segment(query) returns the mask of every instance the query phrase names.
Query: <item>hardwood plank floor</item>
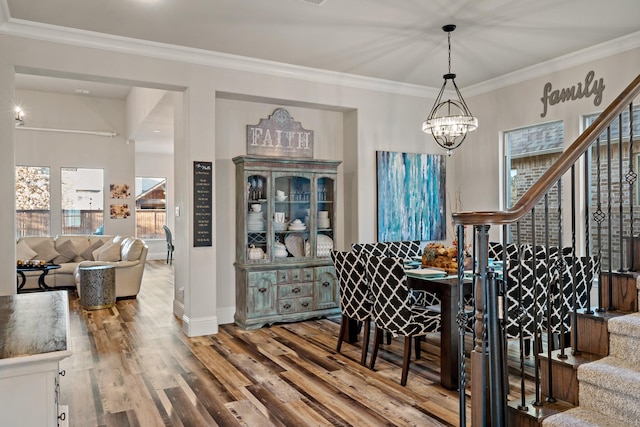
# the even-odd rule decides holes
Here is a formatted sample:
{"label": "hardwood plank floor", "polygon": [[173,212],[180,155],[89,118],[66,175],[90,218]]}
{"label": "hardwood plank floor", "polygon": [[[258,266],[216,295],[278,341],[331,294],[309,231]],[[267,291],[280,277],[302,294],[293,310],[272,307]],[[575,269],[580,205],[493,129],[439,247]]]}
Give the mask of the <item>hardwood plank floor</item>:
{"label": "hardwood plank floor", "polygon": [[[407,387],[400,387],[402,342],[399,338],[380,350],[375,373],[359,364],[360,346],[344,344],[340,354],[335,352],[339,318],[313,320],[246,331],[234,325],[222,325],[218,335],[189,338],[182,333],[180,320],[172,315],[173,281],[172,268],[161,261],[149,261],[145,270],[141,291],[136,299],[119,300],[113,308],[93,311],[82,310],[76,295],[70,291],[70,324],[73,355],[60,364],[66,375],[61,378],[61,404],[69,404],[69,425],[78,427],[99,426],[349,426],[455,426],[459,425],[458,394],[439,386],[438,334],[429,337],[423,345],[421,360],[412,360]],[[467,421],[471,415],[467,398]]]}

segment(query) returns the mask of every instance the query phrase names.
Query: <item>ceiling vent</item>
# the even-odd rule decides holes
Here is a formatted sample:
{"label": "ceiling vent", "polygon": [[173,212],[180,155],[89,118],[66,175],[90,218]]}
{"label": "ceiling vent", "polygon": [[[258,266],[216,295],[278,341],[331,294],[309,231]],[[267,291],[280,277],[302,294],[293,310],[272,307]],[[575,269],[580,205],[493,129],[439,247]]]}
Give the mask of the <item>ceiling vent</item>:
{"label": "ceiling vent", "polygon": [[322,5],[326,0],[299,0],[301,1],[318,6]]}

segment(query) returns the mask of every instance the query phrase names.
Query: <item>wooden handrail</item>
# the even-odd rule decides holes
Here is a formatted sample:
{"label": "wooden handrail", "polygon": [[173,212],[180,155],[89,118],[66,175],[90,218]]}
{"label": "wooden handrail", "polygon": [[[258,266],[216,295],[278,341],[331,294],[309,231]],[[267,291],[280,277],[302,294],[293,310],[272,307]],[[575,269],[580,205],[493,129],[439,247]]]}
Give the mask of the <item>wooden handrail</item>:
{"label": "wooden handrail", "polygon": [[452,213],[452,217],[455,225],[497,225],[513,223],[519,220],[532,210],[557,181],[572,167],[587,150],[593,142],[610,124],[640,93],[640,75],[638,75],[603,112],[574,142],[568,149],[561,154],[558,160],[545,171],[536,183],[523,194],[513,207],[502,211],[478,211]]}

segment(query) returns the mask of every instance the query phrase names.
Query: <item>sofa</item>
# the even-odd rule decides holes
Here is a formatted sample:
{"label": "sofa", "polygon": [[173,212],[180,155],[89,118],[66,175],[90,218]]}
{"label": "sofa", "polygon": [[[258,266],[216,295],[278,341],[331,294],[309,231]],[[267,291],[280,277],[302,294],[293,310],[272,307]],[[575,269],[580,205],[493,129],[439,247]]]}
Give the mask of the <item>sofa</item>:
{"label": "sofa", "polygon": [[[50,270],[45,279],[47,286],[54,288],[79,288],[79,267],[87,265],[114,265],[116,275],[116,298],[135,297],[139,292],[148,250],[147,246],[144,241],[135,237],[99,235],[59,235],[54,237],[22,237],[17,242],[16,259],[24,261],[35,259],[61,265],[58,269]],[[38,288],[39,271],[25,271],[26,281],[23,290],[34,289]]]}

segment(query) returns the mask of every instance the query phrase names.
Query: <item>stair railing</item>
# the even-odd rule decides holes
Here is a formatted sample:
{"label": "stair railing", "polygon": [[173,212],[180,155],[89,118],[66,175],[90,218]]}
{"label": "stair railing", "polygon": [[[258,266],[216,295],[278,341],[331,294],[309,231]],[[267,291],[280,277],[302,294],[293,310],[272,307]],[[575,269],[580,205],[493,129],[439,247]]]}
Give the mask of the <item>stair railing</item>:
{"label": "stair railing", "polygon": [[[527,342],[533,341],[535,395],[532,405],[542,406],[538,355],[544,351],[542,340],[544,331],[549,369],[545,374],[549,382],[545,402],[556,401],[552,385],[551,358],[555,339],[558,338],[558,358],[567,358],[565,351],[567,327],[562,320],[570,314],[572,321],[572,353],[579,349],[576,317],[579,307],[588,313],[592,304],[587,287],[586,305],[576,286],[578,251],[576,237],[578,221],[583,221],[585,263],[593,252],[598,262],[605,256],[609,289],[598,291],[598,310],[613,309],[612,284],[614,237],[613,227],[614,205],[617,199],[619,220],[619,241],[615,242],[620,258],[619,272],[625,270],[623,232],[627,230],[632,238],[635,232],[634,185],[637,178],[633,163],[634,112],[633,101],[640,93],[639,74],[598,117],[559,157],[522,196],[511,208],[500,211],[462,212],[452,213],[458,237],[458,276],[461,284],[464,279],[463,263],[465,226],[473,226],[474,246],[473,255],[477,262],[474,277],[475,322],[474,345],[471,356],[472,425],[506,426],[509,389],[507,354],[507,342],[510,333],[506,325],[510,321],[518,325],[520,348],[520,401],[515,405],[519,411],[530,409],[525,397],[525,359],[530,356],[525,348]],[[502,250],[503,271],[501,275],[490,266],[488,232],[491,225],[502,226]],[[562,199],[564,175],[570,172],[571,218],[571,244],[564,248]],[[464,410],[465,406],[464,303],[461,298],[458,314],[461,340],[460,425],[466,425]],[[584,162],[584,214],[577,212],[576,168],[581,157]],[[549,197],[550,193],[557,194],[557,238],[549,235],[550,208]],[[628,171],[623,176],[623,116],[628,112]],[[528,253],[521,244],[520,224],[530,221],[531,234]],[[611,126],[618,124],[618,162],[613,159]],[[542,231],[542,251],[536,241],[536,220],[544,220]],[[508,292],[516,294],[514,311],[506,309]],[[510,242],[508,228],[516,224],[514,240],[517,246]],[[523,295],[533,300],[531,307],[522,307]],[[591,195],[588,181],[595,179],[596,195]],[[630,238],[627,251],[634,255],[635,239]],[[561,324],[552,324],[552,313],[559,313]],[[617,189],[613,187],[614,179],[612,172],[616,167],[618,171]],[[607,231],[606,243],[602,242],[603,224]],[[555,250],[550,245],[550,238],[557,239]],[[508,255],[510,243],[516,250]],[[638,268],[633,258],[630,269]],[[603,297],[607,298],[607,308],[603,307]],[[588,157],[590,152],[596,157],[593,161]],[[629,216],[628,228],[623,218]],[[628,184],[628,192],[623,191],[624,184]],[[607,177],[601,176],[603,166]],[[600,158],[604,152],[606,164]],[[572,313],[566,313],[568,303]],[[597,234],[595,239],[590,238],[591,233]]]}

